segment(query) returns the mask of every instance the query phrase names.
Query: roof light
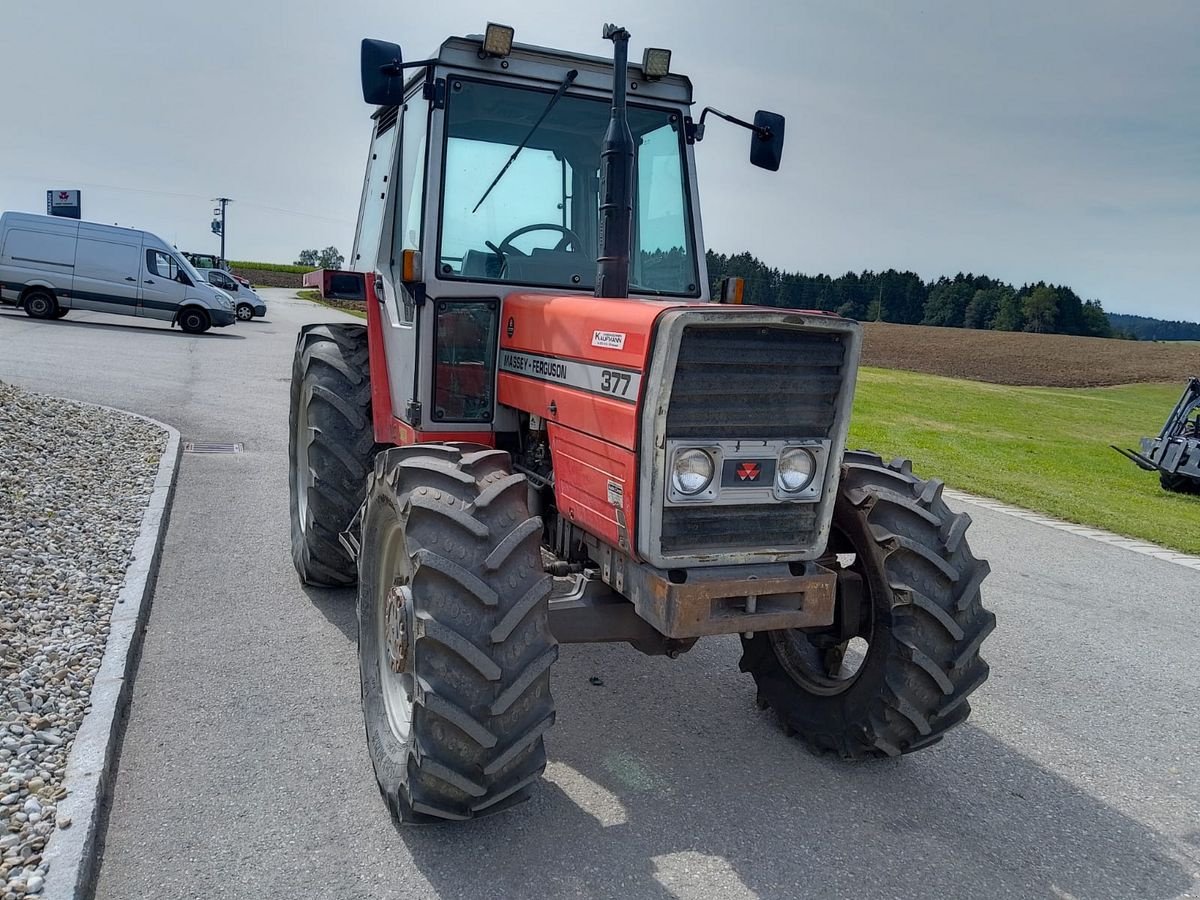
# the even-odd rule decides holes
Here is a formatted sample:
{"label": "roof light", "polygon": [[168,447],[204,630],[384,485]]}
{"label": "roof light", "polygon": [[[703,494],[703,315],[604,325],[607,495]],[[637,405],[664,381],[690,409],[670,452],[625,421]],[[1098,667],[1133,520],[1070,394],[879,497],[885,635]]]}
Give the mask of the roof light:
{"label": "roof light", "polygon": [[482,52],[489,57],[503,58],[510,55],[514,36],[514,27],[489,22],[486,27],[482,48]]}
{"label": "roof light", "polygon": [[666,76],[669,72],[671,53],[670,49],[658,48],[645,48],[642,65],[643,75],[647,80],[657,80]]}

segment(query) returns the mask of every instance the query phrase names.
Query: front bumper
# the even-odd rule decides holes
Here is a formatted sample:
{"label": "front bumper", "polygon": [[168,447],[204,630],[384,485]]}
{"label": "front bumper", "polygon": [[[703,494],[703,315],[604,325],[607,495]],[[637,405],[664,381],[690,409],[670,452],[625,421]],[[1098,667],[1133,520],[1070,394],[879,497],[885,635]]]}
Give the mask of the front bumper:
{"label": "front bumper", "polygon": [[253,313],[255,317],[265,317],[267,312],[267,308],[265,303],[256,305],[253,309]]}
{"label": "front bumper", "polygon": [[236,322],[236,316],[233,310],[216,309],[214,308],[208,310],[212,325],[218,327],[223,327],[231,325]]}

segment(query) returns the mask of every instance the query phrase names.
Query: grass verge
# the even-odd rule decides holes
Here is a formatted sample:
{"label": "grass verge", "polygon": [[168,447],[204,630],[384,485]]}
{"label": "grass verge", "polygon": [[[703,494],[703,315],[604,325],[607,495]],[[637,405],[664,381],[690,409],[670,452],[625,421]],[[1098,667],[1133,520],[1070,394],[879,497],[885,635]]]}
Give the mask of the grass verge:
{"label": "grass verge", "polygon": [[297,296],[314,303],[344,312],[362,319],[367,319],[367,314],[364,310],[354,306],[337,301],[332,301],[324,299],[318,290],[302,290],[297,292]]}
{"label": "grass verge", "polygon": [[1200,553],[1200,497],[1168,493],[1162,490],[1155,474],[1142,471],[1110,449],[1109,444],[1137,448],[1140,436],[1157,434],[1179,395],[1183,385],[1133,385],[1085,389],[1012,387],[900,371],[865,368],[861,370],[848,446],[869,448],[886,456],[910,456],[919,475],[939,478],[954,487],[1077,523],[1098,527],[1190,553]]}

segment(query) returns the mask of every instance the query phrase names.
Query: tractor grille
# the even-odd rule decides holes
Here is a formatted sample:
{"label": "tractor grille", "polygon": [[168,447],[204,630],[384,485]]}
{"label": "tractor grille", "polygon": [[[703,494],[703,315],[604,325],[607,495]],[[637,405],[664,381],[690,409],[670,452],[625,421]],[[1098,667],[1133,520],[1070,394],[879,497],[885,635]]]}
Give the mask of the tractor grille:
{"label": "tractor grille", "polygon": [[788,550],[811,543],[816,532],[816,504],[757,504],[756,505],[671,507],[664,510],[661,548],[665,554],[743,551],[752,550]]}
{"label": "tractor grille", "polygon": [[[735,326],[724,324],[718,327],[688,326],[683,330],[666,419],[666,438],[673,440],[832,438],[846,353],[846,335],[835,332],[815,332],[763,325]],[[680,555],[808,548],[816,541],[818,506],[814,504],[763,503],[743,505],[667,506],[663,509],[661,547],[663,554]]]}
{"label": "tractor grille", "polygon": [[845,348],[842,334],[761,326],[690,327],[683,331],[666,423],[667,439],[828,438],[832,432],[841,380]]}

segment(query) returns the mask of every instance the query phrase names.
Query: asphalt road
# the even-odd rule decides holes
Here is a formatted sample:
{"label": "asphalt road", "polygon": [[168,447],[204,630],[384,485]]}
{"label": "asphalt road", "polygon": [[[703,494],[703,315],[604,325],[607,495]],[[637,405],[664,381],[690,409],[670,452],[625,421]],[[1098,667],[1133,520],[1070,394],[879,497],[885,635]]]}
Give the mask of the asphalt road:
{"label": "asphalt road", "polygon": [[547,737],[550,767],[535,800],[507,814],[458,827],[397,831],[378,796],[364,745],[358,703],[353,594],[301,589],[290,563],[287,518],[287,389],[296,326],[345,316],[269,291],[270,318],[191,338],[162,326],[86,313],[47,323],[0,310],[0,378],[31,389],[131,409],[174,424],[186,440],[242,441],[241,456],[184,456],[117,778],[97,894],[99,898],[650,897],[721,900],[757,897],[951,897],[1162,898],[1200,895],[1200,643],[1196,628],[1197,572],[972,506],[972,544],[993,566],[984,597],[1001,622],[984,648],[994,674],[976,696],[972,721],[930,750],[896,761],[850,765],[816,759],[780,734],[769,715],[754,709],[752,682],[738,671],[735,639],[710,640],[677,661],[644,657],[625,647],[564,646],[554,677],[559,722]]}

